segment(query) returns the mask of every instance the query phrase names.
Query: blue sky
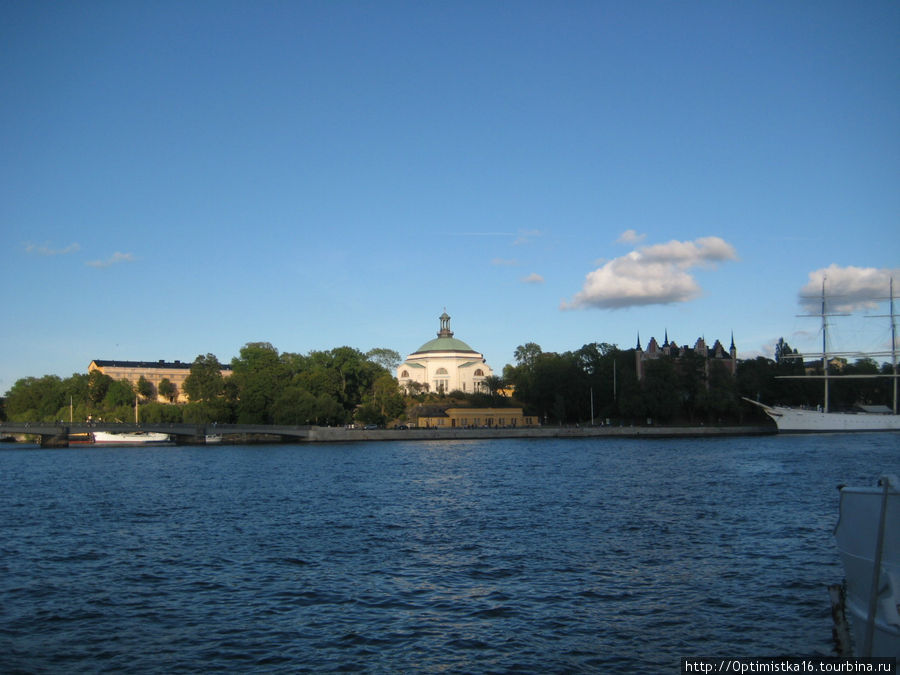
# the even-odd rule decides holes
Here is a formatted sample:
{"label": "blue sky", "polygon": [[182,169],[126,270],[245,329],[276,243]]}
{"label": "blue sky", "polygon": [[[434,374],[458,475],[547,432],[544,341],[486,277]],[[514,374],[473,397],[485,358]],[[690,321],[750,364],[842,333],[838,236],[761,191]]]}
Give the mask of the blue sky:
{"label": "blue sky", "polygon": [[[679,343],[734,338],[741,356],[770,355],[779,336],[795,346],[815,348],[816,320],[800,319],[802,294],[829,268],[829,284],[851,298],[887,292],[886,279],[900,267],[900,8],[897,2],[183,2],[0,2],[0,216],[3,317],[0,333],[0,393],[22,376],[84,372],[92,359],[189,360],[210,352],[226,363],[248,342],[268,341],[281,351],[387,347],[406,355],[435,335],[443,308],[453,317],[451,327],[499,372],[520,343],[535,342],[548,351],[566,351],[597,340],[627,348],[665,332]],[[871,345],[882,346],[889,330],[877,329]]]}

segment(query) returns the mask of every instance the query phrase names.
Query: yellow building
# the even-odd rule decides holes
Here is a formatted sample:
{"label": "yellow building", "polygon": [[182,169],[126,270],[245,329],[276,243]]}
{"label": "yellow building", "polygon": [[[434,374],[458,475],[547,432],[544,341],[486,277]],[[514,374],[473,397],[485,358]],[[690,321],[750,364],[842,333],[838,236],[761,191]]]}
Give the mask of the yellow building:
{"label": "yellow building", "polygon": [[451,407],[440,411],[434,410],[425,415],[418,416],[417,428],[465,428],[498,427],[502,428],[539,426],[538,416],[523,416],[523,408],[475,408]]}
{"label": "yellow building", "polygon": [[[183,389],[183,384],[190,372],[191,364],[179,361],[167,362],[162,360],[154,362],[124,361],[108,360],[94,360],[89,364],[88,373],[98,371],[110,377],[114,380],[128,380],[136,389],[141,377],[148,381],[157,392],[157,401],[168,402],[166,398],[158,394],[159,386],[163,379],[166,379],[176,387],[175,403],[185,403],[189,400]],[[231,366],[223,366],[221,371],[224,378],[232,374]]]}

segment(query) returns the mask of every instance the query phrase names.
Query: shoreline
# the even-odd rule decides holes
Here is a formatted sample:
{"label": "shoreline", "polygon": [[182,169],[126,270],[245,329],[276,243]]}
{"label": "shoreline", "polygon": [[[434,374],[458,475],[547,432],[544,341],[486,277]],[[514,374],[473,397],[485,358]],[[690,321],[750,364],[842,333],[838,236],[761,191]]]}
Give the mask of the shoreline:
{"label": "shoreline", "polygon": [[[176,440],[165,445],[209,445],[339,443],[394,441],[488,440],[497,439],[541,439],[634,438],[704,438],[777,435],[777,428],[772,425],[713,426],[600,426],[493,428],[363,429],[350,429],[343,427],[280,427],[268,428],[262,425],[254,425],[239,429],[223,425],[216,429],[217,441],[207,441],[203,428],[192,427],[187,434],[186,428],[168,429],[161,427],[157,430],[171,432]],[[60,436],[58,427],[55,434],[49,428],[23,433],[19,430],[1,438],[7,447],[32,441],[26,437],[44,432],[42,447],[101,447],[90,444],[69,444],[65,432]],[[142,444],[128,444],[128,447],[142,447]]]}
{"label": "shoreline", "polygon": [[453,429],[415,429],[401,430],[389,429],[367,430],[321,427],[311,427],[306,442],[334,442],[428,440],[458,440],[568,438],[673,438],[776,435],[777,429],[774,425],[730,426],[641,426],[549,427]]}

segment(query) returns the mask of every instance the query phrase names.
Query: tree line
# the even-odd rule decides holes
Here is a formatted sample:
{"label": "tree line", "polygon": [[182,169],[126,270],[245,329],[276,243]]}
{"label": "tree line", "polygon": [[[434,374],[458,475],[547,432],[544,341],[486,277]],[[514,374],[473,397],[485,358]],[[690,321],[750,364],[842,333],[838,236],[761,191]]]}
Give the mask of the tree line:
{"label": "tree line", "polygon": [[23,378],[17,381],[7,394],[0,414],[12,421],[40,421],[101,419],[128,422],[134,420],[134,408],[137,400],[140,421],[151,423],[171,422],[318,425],[342,425],[352,420],[382,424],[403,414],[405,404],[391,371],[400,361],[399,353],[386,349],[373,349],[366,353],[346,346],[324,351],[313,351],[305,355],[279,351],[268,342],[247,343],[231,362],[231,375],[222,376],[222,365],[213,353],[196,357],[182,388],[189,401],[185,404],[163,403],[156,400],[158,395],[174,400],[177,391],[171,383],[164,379],[156,389],[142,377],[136,386],[127,380],[115,380],[99,371],[62,378],[55,375]]}
{"label": "tree line", "polygon": [[[156,394],[175,399],[174,384],[161,382],[157,391],[144,379],[135,386],[126,380],[116,381],[98,371],[62,379],[54,374],[17,380],[0,407],[0,420],[25,421],[84,420],[88,418],[133,421],[135,401],[140,403],[140,421],[149,422],[343,425],[352,421],[382,425],[405,418],[406,411],[416,405],[520,406],[546,424],[644,423],[729,424],[762,421],[761,411],[740,401],[744,397],[772,404],[815,407],[823,402],[822,380],[779,379],[804,374],[807,368],[788,344],[780,340],[774,360],[762,357],[738,362],[734,375],[724,361],[707,358],[688,349],[679,356],[664,356],[643,362],[641,379],[637,375],[635,350],[595,341],[567,353],[546,352],[534,342],[518,346],[514,353],[515,363],[505,366],[502,377],[490,377],[481,393],[401,391],[393,375],[401,355],[390,349],[375,349],[365,353],[347,346],[303,355],[279,351],[267,342],[247,343],[231,362],[231,375],[222,376],[222,365],[213,354],[197,356],[183,385],[188,404],[158,403]],[[830,397],[833,409],[847,409],[856,404],[891,405],[892,384],[889,378],[833,380]],[[844,374],[889,374],[891,366],[864,359],[841,366]]]}
{"label": "tree line", "polygon": [[[765,420],[763,412],[741,400],[747,398],[769,404],[815,407],[823,402],[823,380],[780,379],[807,374],[821,374],[822,365],[806,366],[793,349],[781,339],[774,360],[763,357],[739,361],[732,375],[729,361],[710,359],[687,348],[678,357],[663,355],[643,362],[641,379],[637,374],[636,349],[623,350],[607,343],[589,343],[577,350],[560,353],[543,351],[536,343],[526,343],[515,350],[515,363],[504,367],[503,381],[515,387],[515,395],[527,414],[538,415],[542,421],[553,424],[597,423],[607,421],[617,424],[643,424],[648,422],[687,424],[738,424]],[[890,378],[832,380],[830,395],[832,410],[849,409],[858,404],[891,406],[892,386]],[[842,374],[891,374],[890,363],[880,366],[870,358],[837,364]]]}

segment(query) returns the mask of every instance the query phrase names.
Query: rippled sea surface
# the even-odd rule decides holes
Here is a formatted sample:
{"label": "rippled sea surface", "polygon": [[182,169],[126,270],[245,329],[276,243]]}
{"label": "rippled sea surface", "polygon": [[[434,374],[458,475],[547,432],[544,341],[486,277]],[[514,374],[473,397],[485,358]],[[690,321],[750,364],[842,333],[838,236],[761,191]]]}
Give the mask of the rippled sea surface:
{"label": "rippled sea surface", "polygon": [[284,672],[678,672],[681,656],[827,655],[833,646],[827,585],[843,579],[831,532],[837,519],[839,483],[871,484],[882,472],[900,473],[900,434],[751,437],[731,439],[399,442],[322,445],[0,450],[0,672],[189,672],[217,670]]}

